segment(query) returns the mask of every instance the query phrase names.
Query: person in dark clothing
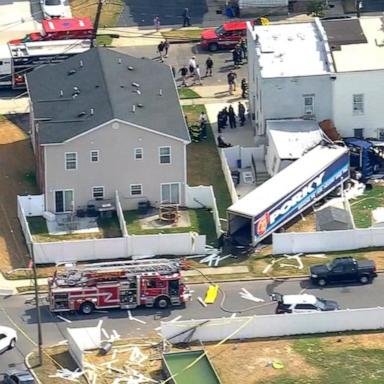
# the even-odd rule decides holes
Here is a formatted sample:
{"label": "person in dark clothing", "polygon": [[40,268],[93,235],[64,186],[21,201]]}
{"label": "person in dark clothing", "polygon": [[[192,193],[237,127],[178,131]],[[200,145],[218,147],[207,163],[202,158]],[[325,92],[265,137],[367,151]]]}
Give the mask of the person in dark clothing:
{"label": "person in dark clothing", "polygon": [[222,111],[219,111],[217,115],[217,126],[219,135],[221,133],[223,128],[224,128],[223,126],[223,122]]}
{"label": "person in dark clothing", "polygon": [[247,82],[245,78],[243,78],[241,82],[241,85],[242,95],[241,95],[243,99],[246,99],[248,95],[248,86]]}
{"label": "person in dark clothing", "polygon": [[236,128],[236,115],[232,106],[231,104],[230,107],[228,109],[228,115],[230,127],[231,129]]}
{"label": "person in dark clothing", "polygon": [[188,8],[185,8],[182,14],[183,20],[183,27],[190,27],[191,25],[190,21],[191,19],[190,13]]}
{"label": "person in dark clothing", "polygon": [[159,57],[162,63],[164,61],[163,58],[163,57],[165,46],[163,41],[162,41],[158,44],[157,48],[159,55]]}
{"label": "person in dark clothing", "polygon": [[223,128],[225,128],[228,124],[228,120],[229,114],[227,108],[228,107],[224,107],[222,111],[223,124]]}
{"label": "person in dark clothing", "polygon": [[206,61],[206,70],[205,77],[212,76],[212,72],[213,64],[214,64],[212,59],[211,56],[209,56]]}
{"label": "person in dark clothing", "polygon": [[220,148],[225,148],[233,146],[229,143],[226,143],[220,134],[217,139],[219,149]]}
{"label": "person in dark clothing", "polygon": [[245,126],[244,125],[246,119],[245,116],[246,110],[244,105],[240,102],[238,104],[238,114],[241,126]]}
{"label": "person in dark clothing", "polygon": [[188,72],[188,69],[186,65],[185,65],[179,69],[180,75],[181,73],[182,84],[183,86],[187,86],[186,81],[187,76]]}
{"label": "person in dark clothing", "polygon": [[240,60],[238,52],[235,48],[232,52],[232,58],[234,65],[234,69],[239,68],[240,62]]}
{"label": "person in dark clothing", "polygon": [[174,66],[171,66],[171,70],[174,78],[176,78],[176,70]]}
{"label": "person in dark clothing", "polygon": [[240,41],[240,46],[244,60],[247,60],[247,43],[245,39],[243,37]]}
{"label": "person in dark clothing", "polygon": [[239,66],[240,65],[242,64],[243,57],[243,53],[241,48],[239,44],[235,47],[235,51],[236,50],[239,62]]}

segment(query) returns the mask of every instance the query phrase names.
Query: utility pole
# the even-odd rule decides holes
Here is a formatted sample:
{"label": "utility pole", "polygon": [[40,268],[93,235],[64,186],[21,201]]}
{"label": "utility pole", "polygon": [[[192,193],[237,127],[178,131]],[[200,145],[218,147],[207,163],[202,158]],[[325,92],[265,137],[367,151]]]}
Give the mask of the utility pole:
{"label": "utility pole", "polygon": [[38,289],[37,276],[37,272],[34,254],[33,243],[31,245],[31,256],[33,265],[32,266],[33,268],[34,286],[36,306],[37,321],[38,333],[38,359],[39,363],[38,366],[41,366],[43,361],[42,345],[43,345],[42,335],[41,322],[41,317],[39,300]]}
{"label": "utility pole", "polygon": [[104,0],[98,0],[98,4],[96,14],[94,23],[93,28],[93,32],[91,42],[91,48],[93,48],[95,47],[95,43],[97,32],[99,25],[100,18],[103,4],[104,4]]}

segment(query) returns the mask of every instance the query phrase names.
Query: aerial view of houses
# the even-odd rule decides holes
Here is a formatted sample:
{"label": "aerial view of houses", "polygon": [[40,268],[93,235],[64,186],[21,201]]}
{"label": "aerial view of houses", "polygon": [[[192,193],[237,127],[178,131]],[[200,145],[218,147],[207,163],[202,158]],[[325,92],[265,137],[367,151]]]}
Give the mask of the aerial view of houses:
{"label": "aerial view of houses", "polygon": [[384,379],[384,277],[384,121],[382,110],[384,71],[384,5],[383,1],[326,0],[139,0],[53,0],[8,2],[0,0],[0,317],[0,383],[191,384],[383,383]]}

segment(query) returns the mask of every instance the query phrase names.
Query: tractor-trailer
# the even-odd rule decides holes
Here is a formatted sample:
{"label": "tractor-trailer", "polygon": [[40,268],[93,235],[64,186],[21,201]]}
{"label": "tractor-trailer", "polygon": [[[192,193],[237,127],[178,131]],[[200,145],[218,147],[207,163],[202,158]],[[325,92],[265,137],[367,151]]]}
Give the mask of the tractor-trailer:
{"label": "tractor-trailer", "polygon": [[228,218],[228,234],[233,242],[243,245],[255,245],[319,200],[323,198],[329,193],[349,178],[349,152],[347,148],[331,144],[317,146],[283,170],[228,208],[227,212]]}

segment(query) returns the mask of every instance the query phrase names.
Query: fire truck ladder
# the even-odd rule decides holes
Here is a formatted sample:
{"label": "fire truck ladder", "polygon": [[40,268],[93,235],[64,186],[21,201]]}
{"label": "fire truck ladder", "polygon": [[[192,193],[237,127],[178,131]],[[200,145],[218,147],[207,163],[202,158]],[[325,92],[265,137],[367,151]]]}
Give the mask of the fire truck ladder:
{"label": "fire truck ladder", "polygon": [[175,260],[159,259],[151,259],[149,260],[137,260],[133,261],[111,262],[106,262],[76,266],[70,269],[76,270],[82,274],[100,272],[100,273],[117,272],[121,272],[125,271],[132,275],[135,275],[143,273],[153,273],[166,274],[175,273],[179,272],[180,268],[179,261]]}

